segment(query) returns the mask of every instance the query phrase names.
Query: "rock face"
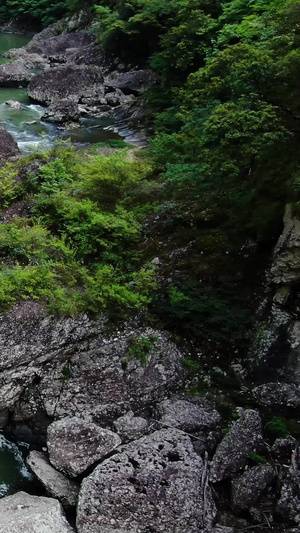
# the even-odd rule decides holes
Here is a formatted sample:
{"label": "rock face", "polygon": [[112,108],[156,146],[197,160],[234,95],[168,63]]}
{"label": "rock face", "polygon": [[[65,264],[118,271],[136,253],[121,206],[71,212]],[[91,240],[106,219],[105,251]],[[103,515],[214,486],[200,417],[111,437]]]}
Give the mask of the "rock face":
{"label": "rock face", "polygon": [[[208,487],[201,484],[205,475],[202,459],[194,453],[190,439],[177,430],[160,430],[124,447],[124,451],[106,460],[94,470],[92,474],[82,482],[78,506],[77,528],[79,533],[117,533],[124,531],[131,533],[151,531],[158,533],[172,532],[177,533],[197,533],[211,524],[215,513],[214,505]],[[205,491],[205,503],[203,492]]]}
{"label": "rock face", "polygon": [[258,412],[253,410],[245,410],[238,421],[234,424],[232,428],[220,443],[212,460],[210,478],[212,482],[216,482],[225,479],[245,466],[250,452],[255,450],[263,443],[262,434],[262,423]]}
{"label": "rock face", "polygon": [[263,491],[272,483],[275,477],[275,473],[272,467],[268,465],[263,465],[261,466],[256,466],[247,471],[232,482],[232,503],[234,508],[241,509],[248,509],[254,505]]}
{"label": "rock face", "polygon": [[214,428],[220,420],[220,416],[218,412],[208,407],[203,407],[201,400],[194,399],[194,401],[180,400],[165,400],[159,404],[157,409],[162,425],[169,426],[183,430],[187,432],[193,432],[201,430]]}
{"label": "rock face", "polygon": [[75,508],[79,492],[79,485],[75,482],[70,480],[61,473],[56,470],[50,464],[46,454],[38,451],[31,451],[27,459],[27,464],[38,479],[44,486],[49,495],[59,500],[65,509],[70,509]]}
{"label": "rock face", "polygon": [[300,385],[300,324],[299,301],[300,267],[300,220],[292,214],[292,206],[287,206],[284,221],[284,228],[275,248],[271,267],[267,275],[266,298],[259,311],[259,318],[262,322],[263,326],[259,332],[260,326],[258,322],[258,335],[259,341],[256,345],[253,352],[253,363],[259,377],[263,376],[265,382],[269,381],[273,382],[277,381],[291,384]]}
{"label": "rock face", "polygon": [[47,443],[51,462],[56,468],[70,477],[75,477],[83,473],[90,467],[102,459],[114,450],[121,444],[121,440],[117,434],[107,429],[104,429],[92,423],[74,417],[63,419],[52,424],[48,428],[48,432]]}
{"label": "rock face", "polygon": [[74,532],[65,517],[58,501],[53,499],[28,495],[26,492],[18,492],[17,494],[0,499],[0,533],[70,533]]}
{"label": "rock face", "polygon": [[4,128],[0,127],[0,161],[2,160],[6,160],[16,156],[20,153],[17,143],[15,142],[13,138]]}
{"label": "rock face", "polygon": [[[104,319],[92,320],[85,316],[74,318],[58,318],[47,315],[39,304],[32,302],[26,302],[14,308],[11,312],[0,315],[0,414],[4,421],[9,413],[16,438],[19,438],[18,430],[24,433],[24,422],[34,435],[45,436],[47,427],[52,420],[75,416],[88,419],[101,426],[106,426],[130,410],[145,408],[160,401],[171,391],[177,389],[183,377],[183,369],[181,363],[182,355],[168,337],[160,332],[149,329],[127,327],[116,336],[107,336]],[[155,344],[149,356],[145,367],[139,359],[132,359],[124,366],[132,336],[154,335],[156,339]]]}
{"label": "rock face", "polygon": [[34,101],[47,105],[58,100],[69,99],[79,103],[81,97],[88,95],[103,85],[103,76],[100,68],[96,66],[84,66],[66,65],[46,70],[35,76],[29,85],[28,94]]}

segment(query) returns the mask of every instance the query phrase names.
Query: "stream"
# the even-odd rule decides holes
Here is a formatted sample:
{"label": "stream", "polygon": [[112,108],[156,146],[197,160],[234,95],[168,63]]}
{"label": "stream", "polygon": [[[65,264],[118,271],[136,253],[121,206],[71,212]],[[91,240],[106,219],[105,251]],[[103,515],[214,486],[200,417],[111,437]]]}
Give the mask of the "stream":
{"label": "stream", "polygon": [[[70,139],[71,142],[81,144],[103,142],[112,139],[122,139],[119,135],[113,131],[113,125],[112,121],[89,118],[82,118],[79,124],[75,124],[66,131],[49,122],[45,122],[41,120],[44,111],[44,107],[32,103],[28,97],[26,89],[10,88],[0,88],[0,125],[6,129],[14,138],[18,144],[19,148],[22,153],[27,154],[37,150],[43,150],[51,147],[56,139]],[[17,48],[23,46],[29,42],[30,38],[23,35],[0,33],[0,65],[8,61],[8,60],[2,57],[3,53],[12,48]],[[14,100],[22,103],[22,109],[15,109],[10,107],[4,103],[10,100]],[[134,143],[134,134],[132,139]]]}

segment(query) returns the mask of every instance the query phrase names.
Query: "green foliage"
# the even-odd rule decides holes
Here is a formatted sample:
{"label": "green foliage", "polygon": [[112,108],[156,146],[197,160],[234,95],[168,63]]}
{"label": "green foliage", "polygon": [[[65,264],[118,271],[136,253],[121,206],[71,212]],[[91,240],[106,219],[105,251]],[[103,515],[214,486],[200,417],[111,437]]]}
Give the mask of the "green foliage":
{"label": "green foliage", "polygon": [[249,459],[254,463],[257,465],[264,464],[266,463],[266,458],[259,454],[253,451],[250,451],[248,455]]}
{"label": "green foliage", "polygon": [[132,335],[129,341],[129,344],[127,352],[128,354],[128,359],[138,359],[144,367],[147,365],[148,359],[149,354],[155,346],[157,341],[157,337],[153,335],[142,337],[137,337],[136,335]]}
{"label": "green foliage", "polygon": [[266,427],[267,433],[270,438],[274,439],[278,438],[282,438],[288,436],[290,433],[288,426],[288,421],[282,417],[274,416],[267,422]]}
{"label": "green foliage", "polygon": [[[35,299],[45,301],[51,313],[72,314],[87,311],[98,313],[105,310],[112,316],[117,317],[148,306],[151,292],[156,288],[154,267],[143,262],[136,249],[140,236],[140,226],[129,207],[125,208],[122,204],[130,194],[132,186],[138,187],[139,183],[146,178],[150,168],[146,160],[128,162],[126,152],[106,156],[95,156],[81,152],[79,157],[75,149],[59,147],[51,152],[46,163],[34,174],[30,174],[21,187],[15,178],[22,163],[6,164],[0,171],[0,188],[3,208],[18,196],[24,204],[30,205],[30,215],[26,218],[15,217],[0,226],[0,308],[6,309],[15,302],[25,299]],[[110,183],[115,195],[112,203],[108,193]]]}

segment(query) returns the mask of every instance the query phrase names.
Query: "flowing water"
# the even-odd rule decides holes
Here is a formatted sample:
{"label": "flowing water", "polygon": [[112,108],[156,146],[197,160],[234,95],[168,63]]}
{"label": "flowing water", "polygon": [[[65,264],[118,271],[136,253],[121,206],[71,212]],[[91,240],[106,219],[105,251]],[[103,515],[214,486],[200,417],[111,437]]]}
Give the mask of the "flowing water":
{"label": "flowing water", "polygon": [[[80,123],[75,125],[66,131],[59,128],[53,124],[41,120],[44,110],[42,106],[33,104],[28,97],[26,89],[10,88],[0,88],[0,125],[6,129],[15,139],[22,153],[29,153],[39,149],[46,149],[50,147],[57,138],[70,139],[72,142],[80,144],[102,142],[112,139],[120,139],[121,137],[111,129],[113,125],[109,120],[90,119],[82,118]],[[23,35],[0,33],[0,63],[0,64],[9,61],[1,56],[5,52],[11,48],[16,48],[26,45],[30,38]],[[15,109],[6,104],[7,100],[14,100],[19,102],[23,105],[21,109]]]}
{"label": "flowing water", "polygon": [[28,447],[22,443],[17,444],[5,438],[1,432],[0,434],[0,498],[12,494],[21,490],[31,493],[40,493],[41,489],[39,485],[32,474],[28,469],[25,462],[25,458],[28,453]]}

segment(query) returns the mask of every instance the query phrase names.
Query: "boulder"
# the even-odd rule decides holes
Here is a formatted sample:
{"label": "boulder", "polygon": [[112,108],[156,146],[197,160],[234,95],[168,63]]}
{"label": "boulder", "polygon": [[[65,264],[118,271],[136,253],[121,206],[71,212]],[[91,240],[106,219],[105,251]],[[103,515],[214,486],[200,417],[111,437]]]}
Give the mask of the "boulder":
{"label": "boulder", "polygon": [[53,423],[48,427],[47,440],[50,461],[55,468],[72,478],[84,473],[90,467],[102,459],[118,447],[121,443],[120,437],[115,433],[107,429],[104,429],[90,422],[87,422],[76,417],[62,419]]}
{"label": "boulder", "polygon": [[6,160],[16,156],[20,153],[19,149],[17,144],[11,135],[4,128],[0,127],[0,161]]}
{"label": "boulder", "polygon": [[91,35],[85,31],[81,30],[73,32],[65,32],[49,37],[46,36],[45,32],[36,35],[25,48],[27,53],[35,53],[46,57],[53,56],[57,56],[65,53],[67,49],[80,49],[86,47],[92,43],[93,39]]}
{"label": "boulder", "polygon": [[158,533],[198,533],[206,527],[212,525],[215,515],[215,508],[208,485],[202,460],[194,451],[190,438],[177,430],[173,429],[158,431],[149,436],[144,437],[124,447],[123,452],[115,455],[101,463],[90,476],[83,480],[78,503],[77,523],[78,533],[121,532],[135,533],[139,531],[154,531]]}
{"label": "boulder", "polygon": [[203,407],[201,400],[190,400],[165,400],[158,405],[157,410],[158,415],[162,424],[162,425],[169,426],[183,430],[187,432],[192,432],[215,428],[215,427],[220,420],[220,416],[218,412],[208,407]]}
{"label": "boulder", "polygon": [[79,485],[75,482],[69,479],[59,472],[50,464],[47,456],[45,453],[37,451],[31,451],[27,459],[27,464],[32,471],[45,488],[48,495],[59,500],[63,507],[68,510],[74,508],[76,505],[79,492]]}
{"label": "boulder", "polygon": [[35,76],[28,86],[28,95],[35,101],[47,105],[58,100],[68,99],[78,103],[82,97],[91,95],[91,93],[98,91],[99,86],[103,84],[103,76],[100,68],[96,66],[86,66],[64,65],[43,71]]}
{"label": "boulder", "polygon": [[56,123],[62,123],[66,122],[70,120],[72,121],[76,121],[79,119],[80,115],[78,107],[78,104],[70,100],[59,100],[59,101],[51,104],[46,110],[41,119],[44,120]]}
{"label": "boulder", "polygon": [[30,495],[24,492],[15,493],[17,494],[0,499],[0,533],[74,533],[74,531],[68,523],[62,510],[60,503],[56,499],[34,496]]}
{"label": "boulder", "polygon": [[289,468],[284,479],[284,481],[281,487],[281,491],[277,509],[284,519],[284,520],[297,525],[300,526],[300,516],[299,512],[300,506],[300,493],[299,489],[300,485],[300,447],[298,446],[294,451],[291,460]]}
{"label": "boulder", "polygon": [[296,446],[297,442],[295,438],[291,436],[289,436],[285,438],[277,438],[271,448],[271,453],[272,455],[276,460],[285,462],[290,460],[292,453],[294,450]]}
{"label": "boulder", "polygon": [[254,410],[244,410],[239,419],[234,425],[218,446],[211,463],[210,478],[213,483],[230,477],[233,473],[237,472],[245,466],[250,452],[254,452],[263,444],[262,431],[262,424],[260,416],[258,412]]}
{"label": "boulder", "polygon": [[122,440],[122,442],[126,442],[137,439],[146,434],[149,428],[148,422],[145,418],[139,417],[134,415],[133,411],[129,411],[128,413],[114,421],[114,426],[115,430]]}
{"label": "boulder", "polygon": [[274,382],[260,385],[252,390],[252,394],[258,404],[263,406],[293,408],[300,408],[300,386],[279,382]]}
{"label": "boulder", "polygon": [[120,89],[126,94],[132,94],[137,95],[148,89],[157,82],[159,78],[157,74],[150,70],[134,70],[136,71],[131,71],[121,74],[115,79],[110,83],[115,87]]}
{"label": "boulder", "polygon": [[18,101],[13,100],[9,100],[5,102],[5,106],[6,105],[11,108],[13,109],[17,109],[18,110],[22,109],[22,104]]}
{"label": "boulder", "polygon": [[0,65],[0,87],[26,87],[29,83],[33,76],[25,65],[22,60],[17,60],[10,63]]}
{"label": "boulder", "polygon": [[247,509],[255,505],[255,504],[262,493],[273,481],[275,477],[274,469],[269,465],[262,465],[258,466],[255,466],[245,472],[240,476],[232,481],[232,504],[234,508],[242,510]]}

